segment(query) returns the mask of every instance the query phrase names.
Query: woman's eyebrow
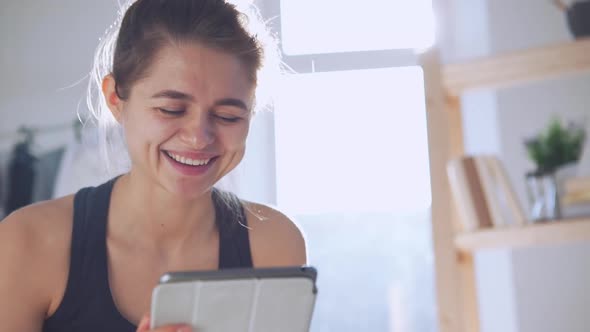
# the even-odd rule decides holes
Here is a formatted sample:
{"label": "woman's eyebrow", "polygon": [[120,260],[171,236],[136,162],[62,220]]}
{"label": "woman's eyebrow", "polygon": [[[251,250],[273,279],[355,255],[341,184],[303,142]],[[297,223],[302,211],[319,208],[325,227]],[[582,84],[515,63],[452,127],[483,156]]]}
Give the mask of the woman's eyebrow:
{"label": "woman's eyebrow", "polygon": [[195,99],[192,95],[182,92],[174,90],[163,90],[153,95],[152,98],[165,98],[181,100],[188,101],[194,101]]}
{"label": "woman's eyebrow", "polygon": [[245,102],[239,99],[235,98],[222,98],[224,99],[217,100],[214,105],[217,106],[231,106],[239,108],[246,112],[250,111],[248,107]]}

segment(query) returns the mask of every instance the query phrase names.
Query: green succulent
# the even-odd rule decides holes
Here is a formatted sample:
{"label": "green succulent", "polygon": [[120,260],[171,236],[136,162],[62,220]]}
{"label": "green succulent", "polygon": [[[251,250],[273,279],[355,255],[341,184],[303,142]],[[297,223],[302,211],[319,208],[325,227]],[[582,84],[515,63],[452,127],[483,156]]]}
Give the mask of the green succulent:
{"label": "green succulent", "polygon": [[530,159],[536,164],[535,174],[541,175],[555,172],[560,167],[573,162],[577,162],[580,158],[585,140],[586,134],[584,128],[576,125],[563,126],[561,121],[557,119],[553,119],[545,130],[536,137],[525,141],[525,145]]}

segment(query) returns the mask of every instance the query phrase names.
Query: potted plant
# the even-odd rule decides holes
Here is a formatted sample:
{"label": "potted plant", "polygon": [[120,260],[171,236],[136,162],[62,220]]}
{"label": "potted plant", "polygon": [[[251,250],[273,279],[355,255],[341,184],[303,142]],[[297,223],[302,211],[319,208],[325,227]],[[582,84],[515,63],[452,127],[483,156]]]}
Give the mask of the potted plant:
{"label": "potted plant", "polygon": [[565,12],[570,31],[576,39],[590,36],[590,0],[584,0],[573,1],[558,0],[552,0],[559,8]]}
{"label": "potted plant", "polygon": [[565,166],[577,162],[580,158],[585,140],[586,133],[583,127],[572,124],[565,126],[557,119],[553,119],[549,124],[547,128],[538,135],[525,141],[526,150],[530,159],[534,162],[536,167],[534,171],[527,173],[527,188],[532,205],[531,216],[533,220],[556,219],[561,218],[558,190],[558,186],[555,175],[556,171]]}

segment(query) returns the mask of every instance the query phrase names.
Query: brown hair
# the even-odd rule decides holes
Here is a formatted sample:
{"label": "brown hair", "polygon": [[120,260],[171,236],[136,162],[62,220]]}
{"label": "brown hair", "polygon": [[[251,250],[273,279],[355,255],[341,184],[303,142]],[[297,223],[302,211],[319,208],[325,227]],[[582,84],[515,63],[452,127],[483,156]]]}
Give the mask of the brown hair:
{"label": "brown hair", "polygon": [[247,68],[251,79],[256,83],[256,73],[261,68],[263,53],[263,46],[244,28],[248,18],[236,9],[235,5],[230,4],[223,0],[138,0],[129,7],[122,21],[117,40],[114,53],[112,73],[117,85],[117,93],[120,98],[124,99],[128,97],[131,86],[144,75],[150,66],[157,51],[167,44],[178,44],[186,42],[197,42],[209,47],[237,56]]}

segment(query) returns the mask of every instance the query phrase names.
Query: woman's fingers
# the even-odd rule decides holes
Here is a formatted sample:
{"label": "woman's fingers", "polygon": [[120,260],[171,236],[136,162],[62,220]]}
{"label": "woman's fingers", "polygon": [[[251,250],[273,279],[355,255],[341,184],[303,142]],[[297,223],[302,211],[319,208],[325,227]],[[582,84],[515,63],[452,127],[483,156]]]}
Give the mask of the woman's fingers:
{"label": "woman's fingers", "polygon": [[150,329],[150,316],[145,314],[138,325],[137,332],[194,332],[190,326],[183,324],[168,325],[166,326],[151,330]]}
{"label": "woman's fingers", "polygon": [[149,332],[193,332],[190,326],[184,325],[185,324],[181,324],[177,325],[170,325],[158,328],[153,330],[149,330]]}
{"label": "woman's fingers", "polygon": [[144,315],[140,321],[140,322],[138,325],[137,332],[142,332],[149,331],[150,318],[149,315]]}

